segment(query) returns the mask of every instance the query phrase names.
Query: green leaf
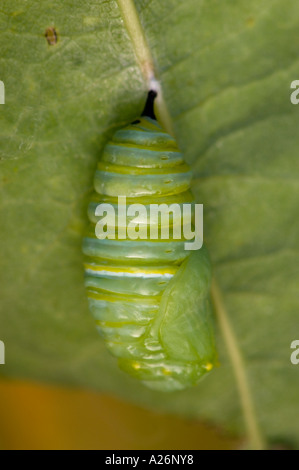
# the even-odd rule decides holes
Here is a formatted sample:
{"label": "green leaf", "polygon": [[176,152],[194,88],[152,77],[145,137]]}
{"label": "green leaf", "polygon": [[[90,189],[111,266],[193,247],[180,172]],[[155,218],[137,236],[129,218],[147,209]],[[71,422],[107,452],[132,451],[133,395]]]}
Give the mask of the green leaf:
{"label": "green leaf", "polygon": [[[241,434],[245,432],[241,403],[235,378],[236,371],[219,317],[214,317],[221,366],[196,387],[188,391],[166,395],[148,390],[118,370],[115,360],[106,352],[89,313],[83,285],[81,238],[87,221],[86,210],[96,164],[105,140],[116,129],[140,114],[146,97],[148,84],[130,32],[116,1],[72,1],[2,0],[0,12],[0,79],[5,83],[6,104],[0,106],[0,237],[1,247],[0,270],[1,301],[0,308],[0,338],[6,344],[6,365],[0,368],[2,376],[20,377],[92,388],[120,395],[145,406],[209,420]],[[298,78],[299,6],[297,1],[238,0],[225,2],[218,0],[135,0],[138,15],[164,96],[164,106],[168,108],[170,120],[180,147],[194,170],[194,190],[198,202],[204,204],[205,238],[213,263],[215,277],[221,290],[221,301],[241,358],[242,369],[261,430],[269,441],[288,442],[296,448],[299,442],[298,409],[299,369],[290,362],[290,343],[297,338],[299,291],[298,147],[299,108],[290,103],[290,83]],[[49,45],[44,33],[49,26],[57,30],[58,44]]]}

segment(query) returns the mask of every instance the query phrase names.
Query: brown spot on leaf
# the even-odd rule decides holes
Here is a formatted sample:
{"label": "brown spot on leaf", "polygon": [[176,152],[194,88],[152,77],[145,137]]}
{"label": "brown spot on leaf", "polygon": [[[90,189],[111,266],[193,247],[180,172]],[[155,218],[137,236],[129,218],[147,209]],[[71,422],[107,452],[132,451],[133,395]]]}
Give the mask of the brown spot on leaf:
{"label": "brown spot on leaf", "polygon": [[58,35],[54,27],[48,27],[45,32],[45,36],[47,41],[50,46],[56,45],[58,41]]}

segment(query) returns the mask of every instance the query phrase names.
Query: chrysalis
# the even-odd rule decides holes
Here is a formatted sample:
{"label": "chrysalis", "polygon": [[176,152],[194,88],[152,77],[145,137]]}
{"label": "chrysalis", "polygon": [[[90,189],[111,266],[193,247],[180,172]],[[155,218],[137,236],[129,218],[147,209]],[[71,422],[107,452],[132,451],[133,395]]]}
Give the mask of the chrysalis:
{"label": "chrysalis", "polygon": [[[186,251],[179,209],[169,213],[169,238],[163,238],[163,221],[149,217],[153,205],[176,205],[176,210],[188,204],[194,208],[194,202],[190,187],[192,174],[173,138],[165,132],[154,118],[143,116],[123,129],[118,130],[105,147],[94,178],[95,192],[90,201],[88,212],[91,225],[83,241],[83,250],[85,257],[85,282],[90,309],[95,319],[98,329],[111,353],[118,358],[120,368],[140,380],[150,388],[162,391],[180,390],[196,384],[200,378],[212,369],[216,360],[209,296],[211,273],[209,260],[205,247],[195,251]],[[135,204],[141,205],[145,209],[134,212]],[[158,238],[150,237],[158,232]],[[131,213],[126,212],[131,205]]]}

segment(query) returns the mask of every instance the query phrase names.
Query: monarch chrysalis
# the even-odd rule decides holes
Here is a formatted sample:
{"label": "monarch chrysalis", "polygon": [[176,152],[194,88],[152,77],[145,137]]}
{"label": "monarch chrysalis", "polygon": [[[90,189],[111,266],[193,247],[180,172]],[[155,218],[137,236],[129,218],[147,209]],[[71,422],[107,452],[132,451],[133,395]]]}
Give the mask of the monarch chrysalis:
{"label": "monarch chrysalis", "polygon": [[[118,130],[105,147],[95,175],[94,184],[95,192],[90,202],[88,211],[91,224],[83,242],[83,251],[85,255],[85,281],[90,309],[96,321],[97,326],[110,352],[117,357],[120,367],[153,389],[164,391],[179,390],[197,383],[200,378],[212,369],[216,359],[209,301],[209,291],[211,272],[208,256],[204,247],[197,251],[185,251],[184,236],[178,239],[171,235],[169,239],[131,239],[125,231],[125,237],[120,235],[124,228],[120,221],[115,228],[115,238],[96,238],[96,226],[100,219],[97,209],[101,203],[110,204],[118,213],[122,210],[117,204],[118,196],[126,196],[126,204],[143,204],[147,215],[150,204],[192,204],[193,197],[190,191],[191,172],[173,138],[164,131],[157,121],[149,117],[143,116],[123,129]],[[151,231],[146,218],[139,216],[140,225],[144,225],[146,235]],[[177,222],[174,212],[170,224],[173,231]],[[124,220],[126,224],[133,220],[127,215]]]}

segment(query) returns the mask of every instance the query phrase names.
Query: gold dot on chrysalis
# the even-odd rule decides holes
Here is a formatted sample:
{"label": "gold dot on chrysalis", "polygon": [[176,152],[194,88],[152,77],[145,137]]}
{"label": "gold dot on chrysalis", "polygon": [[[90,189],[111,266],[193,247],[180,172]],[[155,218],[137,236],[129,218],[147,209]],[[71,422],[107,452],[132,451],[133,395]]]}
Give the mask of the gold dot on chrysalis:
{"label": "gold dot on chrysalis", "polygon": [[135,362],[131,364],[133,365],[132,366],[135,370],[139,370],[141,367],[141,365],[139,363]]}

